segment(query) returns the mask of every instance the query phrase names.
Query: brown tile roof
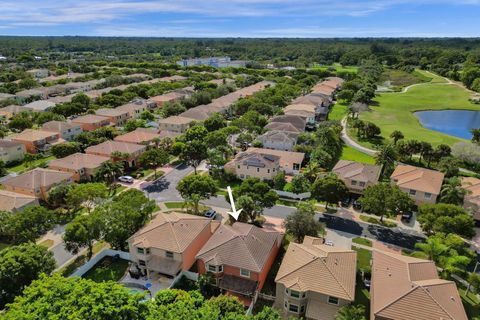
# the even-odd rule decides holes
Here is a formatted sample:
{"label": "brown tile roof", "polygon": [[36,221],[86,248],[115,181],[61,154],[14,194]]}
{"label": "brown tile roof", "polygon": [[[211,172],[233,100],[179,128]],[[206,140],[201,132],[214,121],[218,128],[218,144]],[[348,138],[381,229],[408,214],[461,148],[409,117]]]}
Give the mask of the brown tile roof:
{"label": "brown tile roof", "polygon": [[292,101],[292,105],[301,104],[311,105],[316,106],[324,104],[329,102],[330,101],[326,98],[320,95],[310,94],[312,95],[307,95],[299,97]]}
{"label": "brown tile roof", "polygon": [[174,138],[180,135],[180,133],[166,130],[163,130],[159,132],[160,139],[161,138],[166,138],[166,137],[170,138]]}
{"label": "brown tile roof", "polygon": [[393,180],[399,187],[404,188],[416,190],[433,194],[438,195],[440,192],[444,177],[444,174],[438,171],[407,165],[399,164],[395,169],[391,176],[391,180]]}
{"label": "brown tile roof", "polygon": [[233,161],[233,162],[237,163],[240,162],[244,165],[248,165],[254,167],[261,167],[261,168],[277,163],[278,165],[280,157],[266,154],[259,153],[243,152],[239,152],[235,157]]}
{"label": "brown tile roof", "polygon": [[273,130],[275,131],[268,131],[266,132],[262,135],[257,138],[261,141],[267,141],[290,142],[294,144],[296,143],[298,137],[298,133],[293,132],[283,131]]}
{"label": "brown tile roof", "polygon": [[335,166],[331,171],[343,179],[352,179],[365,182],[377,183],[381,172],[381,167],[377,165],[367,164],[357,162],[353,161],[343,160],[339,160]]}
{"label": "brown tile roof", "polygon": [[30,171],[15,177],[9,178],[3,181],[2,184],[14,187],[29,189],[41,188],[42,187],[48,188],[54,185],[71,179],[73,175],[70,173],[61,172],[53,170],[40,168],[37,168]]}
{"label": "brown tile roof", "polygon": [[30,109],[23,106],[15,105],[10,105],[0,109],[0,111],[4,111],[10,113],[18,113],[24,111],[30,111]]}
{"label": "brown tile roof", "polygon": [[143,100],[139,100],[128,103],[117,107],[116,110],[121,111],[123,111],[129,113],[134,112],[138,110],[143,110],[147,108],[147,101],[142,99]]}
{"label": "brown tile roof", "polygon": [[113,139],[116,141],[141,144],[139,143],[142,143],[149,142],[156,138],[160,138],[161,136],[158,132],[158,130],[152,129],[142,128],[138,128],[135,130],[127,133],[116,137]]}
{"label": "brown tile roof", "polygon": [[206,263],[222,264],[235,267],[242,268],[255,272],[261,272],[265,265],[274,246],[279,245],[283,236],[281,233],[267,230],[248,224],[237,222],[231,226],[225,225],[221,225],[204,246],[197,255],[197,259],[201,259]]}
{"label": "brown tile roof", "polygon": [[15,141],[3,140],[5,139],[0,139],[0,148],[6,148],[17,147],[22,145],[24,145],[20,143]]}
{"label": "brown tile roof", "polygon": [[279,270],[276,277],[275,282],[284,284],[288,288],[304,292],[311,291],[351,301],[355,300],[356,266],[356,252],[352,250],[348,250],[329,246],[322,244],[322,239],[310,237],[306,237],[302,244],[290,243]]}
{"label": "brown tile roof", "polygon": [[76,128],[81,126],[79,124],[75,124],[71,122],[61,121],[51,121],[44,123],[42,126],[42,130],[46,131],[57,132],[59,133],[64,131],[64,130]]}
{"label": "brown tile roof", "polygon": [[284,112],[294,110],[298,110],[311,112],[315,113],[315,105],[311,104],[299,103],[292,103],[284,108],[283,110]]}
{"label": "brown tile roof", "polygon": [[134,234],[128,241],[135,246],[147,248],[156,248],[173,252],[182,253],[198,236],[205,228],[211,228],[211,220],[206,218],[192,215],[177,213],[158,213],[151,222]]}
{"label": "brown tile roof", "polygon": [[64,158],[52,160],[48,163],[49,167],[55,167],[69,169],[73,170],[77,170],[85,168],[90,169],[95,169],[101,166],[101,164],[109,160],[109,157],[100,156],[96,155],[79,153],[75,153]]}
{"label": "brown tile roof", "polygon": [[106,155],[110,155],[115,152],[120,152],[130,154],[146,149],[146,146],[132,143],[121,142],[117,141],[106,141],[97,145],[91,146],[85,149],[85,153],[97,153]]}
{"label": "brown tile roof", "polygon": [[170,116],[170,117],[162,119],[158,121],[159,123],[172,124],[188,124],[194,121],[193,119],[179,116]]}
{"label": "brown tile roof", "polygon": [[25,141],[36,141],[52,137],[53,136],[58,136],[58,133],[53,131],[37,130],[27,129],[22,132],[18,134],[15,134],[10,136],[12,140]]}
{"label": "brown tile roof", "polygon": [[216,112],[220,112],[222,110],[221,109],[214,107],[210,105],[201,105],[196,107],[195,107],[188,110],[184,112],[179,115],[180,117],[189,118],[193,120],[199,121],[203,121],[207,119]]}
{"label": "brown tile roof", "polygon": [[271,122],[265,126],[265,129],[270,130],[282,131],[289,132],[299,133],[303,130],[301,130],[297,128],[293,125],[289,123],[277,122]]}
{"label": "brown tile roof", "polygon": [[301,131],[305,131],[306,121],[304,118],[294,115],[280,115],[282,116],[277,116],[273,117],[270,121],[270,123],[278,122],[285,123],[289,123],[293,125],[296,128]]}
{"label": "brown tile roof", "polygon": [[33,205],[38,204],[38,200],[34,197],[17,193],[4,190],[0,190],[0,210],[3,211],[13,212],[19,209],[29,205]]}
{"label": "brown tile roof", "polygon": [[463,188],[470,192],[466,195],[466,197],[470,197],[475,198],[480,197],[480,179],[472,177],[463,177],[461,181],[462,183],[462,188]]}
{"label": "brown tile roof", "polygon": [[440,319],[449,320],[468,320],[454,282],[438,278],[436,266],[434,262],[381,251],[373,251],[371,302],[371,309],[373,314],[380,318],[410,320],[436,320]]}
{"label": "brown tile roof", "polygon": [[304,161],[305,154],[300,152],[295,152],[278,150],[259,148],[255,148],[251,147],[246,150],[247,153],[259,153],[268,155],[272,155],[280,158],[280,165],[283,166],[286,164],[291,164],[296,163],[300,164]]}
{"label": "brown tile roof", "polygon": [[81,116],[74,119],[70,122],[77,123],[82,123],[89,124],[98,123],[104,121],[109,121],[108,117],[90,114],[86,114],[88,115]]}
{"label": "brown tile roof", "polygon": [[96,115],[108,117],[112,117],[123,116],[128,115],[128,111],[122,110],[118,108],[102,108],[95,111]]}

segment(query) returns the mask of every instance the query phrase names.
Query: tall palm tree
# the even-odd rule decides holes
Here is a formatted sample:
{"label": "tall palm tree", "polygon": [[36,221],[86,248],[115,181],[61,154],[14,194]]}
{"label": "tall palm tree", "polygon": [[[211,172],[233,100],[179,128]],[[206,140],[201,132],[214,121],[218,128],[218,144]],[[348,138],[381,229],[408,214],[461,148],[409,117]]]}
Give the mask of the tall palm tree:
{"label": "tall palm tree", "polygon": [[390,174],[394,167],[395,163],[398,159],[398,154],[396,149],[393,144],[389,144],[382,146],[375,156],[375,163],[382,166],[382,174],[386,176]]}
{"label": "tall palm tree", "polygon": [[404,136],[402,132],[398,130],[394,130],[390,135],[390,138],[392,138],[394,142],[395,146],[399,140],[404,139]]}
{"label": "tall palm tree", "polygon": [[109,161],[105,161],[99,168],[96,173],[96,180],[99,181],[104,181],[109,185],[113,184],[115,180],[115,178],[123,174],[123,170],[124,170],[122,163]]}
{"label": "tall palm tree", "polygon": [[461,181],[458,177],[450,177],[442,187],[440,195],[441,195],[441,202],[446,203],[458,205],[462,205],[464,201],[464,198],[468,191],[462,188]]}
{"label": "tall palm tree", "polygon": [[426,254],[428,258],[438,264],[440,261],[442,257],[449,249],[440,239],[432,237],[429,237],[425,243],[417,243],[416,242],[415,247]]}
{"label": "tall palm tree", "polygon": [[312,183],[317,179],[320,174],[320,173],[324,172],[324,169],[320,166],[318,162],[312,161],[304,168],[303,172],[304,176]]}

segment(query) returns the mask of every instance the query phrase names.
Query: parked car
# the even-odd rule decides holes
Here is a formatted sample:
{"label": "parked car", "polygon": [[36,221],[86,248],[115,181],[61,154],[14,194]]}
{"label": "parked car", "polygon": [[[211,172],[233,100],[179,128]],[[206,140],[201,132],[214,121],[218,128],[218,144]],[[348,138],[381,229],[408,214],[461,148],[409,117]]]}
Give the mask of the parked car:
{"label": "parked car", "polygon": [[217,214],[215,210],[211,209],[207,210],[204,214],[205,217],[211,219],[215,219],[216,215]]}
{"label": "parked car", "polygon": [[411,221],[412,215],[411,213],[406,213],[408,214],[402,214],[401,219],[401,221],[403,221],[407,223],[409,223]]}
{"label": "parked car", "polygon": [[331,240],[325,240],[324,244],[330,246],[334,246],[334,242]]}
{"label": "parked car", "polygon": [[358,201],[359,200],[354,200],[353,203],[353,209],[358,210],[356,211],[360,211],[362,210],[362,206],[361,205]]}
{"label": "parked car", "polygon": [[117,179],[120,181],[126,183],[132,183],[134,182],[134,178],[130,176],[121,176]]}
{"label": "parked car", "polygon": [[364,284],[367,289],[370,289],[371,284],[371,280],[369,279],[364,279]]}
{"label": "parked car", "polygon": [[341,206],[344,207],[348,207],[350,204],[350,197],[347,197],[341,200]]}

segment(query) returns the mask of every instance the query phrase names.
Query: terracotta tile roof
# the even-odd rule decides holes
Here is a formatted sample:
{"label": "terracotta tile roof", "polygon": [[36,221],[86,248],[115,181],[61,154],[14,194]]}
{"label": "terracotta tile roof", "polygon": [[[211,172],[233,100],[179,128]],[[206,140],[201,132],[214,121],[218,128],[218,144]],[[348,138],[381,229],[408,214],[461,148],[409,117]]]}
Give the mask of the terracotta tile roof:
{"label": "terracotta tile roof", "polygon": [[42,130],[47,131],[55,132],[59,133],[64,131],[64,130],[76,128],[80,127],[80,125],[79,124],[75,124],[71,122],[61,121],[51,121],[44,123],[42,126]]}
{"label": "terracotta tile roof", "polygon": [[40,168],[37,168],[30,171],[15,177],[9,178],[3,181],[2,184],[14,187],[29,189],[41,188],[42,187],[48,188],[54,185],[71,179],[73,175],[69,173],[61,172],[53,170]]}
{"label": "terracotta tile roof", "polygon": [[75,153],[64,158],[52,160],[48,163],[49,167],[65,168],[66,169],[77,170],[86,168],[89,169],[95,169],[101,166],[101,164],[109,160],[109,157],[100,156],[96,155],[79,153]]}
{"label": "terracotta tile roof", "polygon": [[0,111],[4,111],[10,113],[18,113],[24,111],[30,111],[30,109],[23,106],[15,105],[10,105],[0,109]]}
{"label": "terracotta tile roof", "polygon": [[134,234],[128,241],[135,246],[147,248],[156,248],[174,252],[181,253],[192,243],[205,228],[211,228],[211,220],[206,218],[192,215],[177,213],[158,213],[151,222]]}
{"label": "terracotta tile roof", "polygon": [[356,251],[327,246],[322,244],[322,239],[310,237],[306,237],[302,244],[290,243],[276,277],[275,282],[284,284],[288,288],[304,292],[311,291],[351,301],[355,300],[356,266]]}
{"label": "terracotta tile roof", "polygon": [[281,131],[290,132],[299,133],[303,130],[301,130],[297,128],[293,125],[289,123],[277,122],[271,122],[265,126],[265,129],[270,130]]}
{"label": "terracotta tile roof", "polygon": [[74,119],[70,122],[77,123],[93,124],[105,121],[109,121],[108,117],[91,114],[86,114],[88,115],[81,116]]}
{"label": "terracotta tile roof", "polygon": [[299,130],[304,132],[306,124],[306,120],[304,118],[294,115],[280,115],[282,116],[277,116],[273,117],[270,121],[270,123],[278,122],[285,123],[289,123]]}
{"label": "terracotta tile roof", "polygon": [[123,116],[128,115],[128,111],[117,109],[119,108],[102,108],[95,111],[96,115],[108,117],[112,117]]}
{"label": "terracotta tile roof", "polygon": [[303,162],[305,155],[304,153],[298,152],[285,151],[260,148],[255,148],[251,147],[246,150],[247,153],[259,153],[267,155],[271,155],[276,156],[280,158],[280,164],[281,166],[285,166],[285,164],[291,164],[295,163],[300,164]]}
{"label": "terracotta tile roof", "polygon": [[304,104],[316,106],[328,103],[330,101],[325,97],[320,95],[310,94],[312,95],[307,95],[299,97],[293,100],[292,103],[293,105],[298,104]]}
{"label": "terracotta tile roof", "polygon": [[17,134],[15,134],[10,136],[12,140],[25,141],[36,141],[52,137],[53,136],[58,136],[57,132],[42,130],[37,130],[27,129],[22,132]]}
{"label": "terracotta tile roof", "polygon": [[34,197],[17,193],[4,190],[0,190],[0,211],[4,211],[13,212],[19,209],[29,205],[33,205],[38,204],[38,200]]}
{"label": "terracotta tile roof", "polygon": [[462,181],[462,188],[463,188],[470,192],[465,196],[471,198],[475,198],[480,197],[480,179],[472,177],[463,177],[461,183]]}
{"label": "terracotta tile roof", "polygon": [[25,105],[24,107],[30,109],[31,109],[34,111],[45,111],[55,106],[55,103],[45,100],[38,100]]}
{"label": "terracotta tile roof", "polygon": [[284,108],[283,110],[284,112],[294,110],[299,110],[311,112],[315,113],[315,105],[311,104],[301,103],[292,103]]}
{"label": "terracotta tile roof", "polygon": [[195,107],[188,110],[184,112],[179,115],[180,117],[189,118],[193,120],[202,121],[206,120],[207,119],[216,112],[221,112],[222,110],[216,107],[209,105],[202,105]]}
{"label": "terracotta tile roof", "polygon": [[440,192],[444,177],[444,174],[438,171],[407,165],[403,165],[399,164],[395,169],[391,176],[391,180],[395,182],[399,187],[404,188],[416,190],[433,194],[438,195]]}
{"label": "terracotta tile roof", "polygon": [[152,129],[142,128],[138,128],[135,130],[127,133],[116,137],[113,139],[116,141],[141,144],[139,143],[142,143],[149,142],[156,138],[160,138],[161,136],[158,132],[158,130]]}
{"label": "terracotta tile roof", "polygon": [[298,133],[293,132],[283,131],[273,130],[275,131],[268,131],[266,132],[262,135],[257,138],[261,141],[268,141],[285,142],[289,142],[295,144],[297,140],[298,136]]}
{"label": "terracotta tile roof", "polygon": [[170,117],[162,119],[158,121],[159,123],[172,124],[188,124],[194,121],[193,119],[180,116],[170,116]]}
{"label": "terracotta tile roof", "polygon": [[97,145],[91,146],[85,149],[85,153],[96,153],[110,156],[113,153],[118,151],[119,152],[130,154],[141,151],[145,150],[147,146],[131,143],[122,142],[116,141],[109,141],[104,142]]}
{"label": "terracotta tile roof", "polygon": [[380,318],[410,320],[436,320],[440,319],[449,320],[468,320],[454,282],[438,278],[436,266],[433,262],[382,251],[373,251],[371,300],[371,309],[374,315]]}
{"label": "terracotta tile roof", "polygon": [[343,179],[352,179],[365,182],[377,183],[381,172],[381,167],[377,165],[366,164],[352,161],[344,160],[339,160],[335,166],[332,170],[336,175]]}
{"label": "terracotta tile roof", "polygon": [[204,246],[197,255],[197,259],[202,259],[205,263],[209,263],[221,264],[246,269],[255,272],[261,272],[265,265],[274,246],[279,245],[283,236],[281,233],[267,230],[248,224],[237,222],[231,226],[225,225],[221,225]]}
{"label": "terracotta tile roof", "polygon": [[24,144],[18,143],[20,142],[12,141],[8,140],[0,139],[0,148],[6,148],[17,147],[22,145]]}
{"label": "terracotta tile roof", "polygon": [[291,115],[298,116],[304,118],[308,118],[315,117],[315,113],[314,111],[300,110],[288,110],[283,112],[286,115]]}
{"label": "terracotta tile roof", "polygon": [[245,165],[262,168],[276,164],[278,165],[280,157],[272,155],[260,153],[241,152],[236,155],[233,162],[237,163],[239,162]]}
{"label": "terracotta tile roof", "polygon": [[125,112],[130,113],[137,111],[145,110],[147,107],[147,100],[142,100],[144,99],[140,100],[134,101],[128,103],[124,105],[118,106],[119,107],[115,108],[116,110]]}
{"label": "terracotta tile roof", "polygon": [[161,138],[166,138],[166,137],[170,138],[174,138],[180,135],[180,133],[166,130],[163,130],[159,132],[160,139]]}

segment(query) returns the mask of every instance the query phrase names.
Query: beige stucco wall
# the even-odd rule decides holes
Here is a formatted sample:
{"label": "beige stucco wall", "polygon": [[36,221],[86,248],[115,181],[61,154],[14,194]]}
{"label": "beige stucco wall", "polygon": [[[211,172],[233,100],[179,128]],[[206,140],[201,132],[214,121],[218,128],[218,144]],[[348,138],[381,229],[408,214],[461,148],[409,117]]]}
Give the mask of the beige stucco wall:
{"label": "beige stucco wall", "polygon": [[240,179],[244,179],[248,177],[254,177],[258,178],[262,180],[270,180],[279,172],[279,167],[278,163],[272,163],[272,165],[261,168],[257,167],[243,165],[242,163],[235,163],[235,170],[236,174]]}
{"label": "beige stucco wall", "polygon": [[0,159],[5,163],[7,163],[15,161],[19,161],[23,160],[26,150],[25,146],[23,144],[19,144],[21,145],[10,147],[0,148]]}

